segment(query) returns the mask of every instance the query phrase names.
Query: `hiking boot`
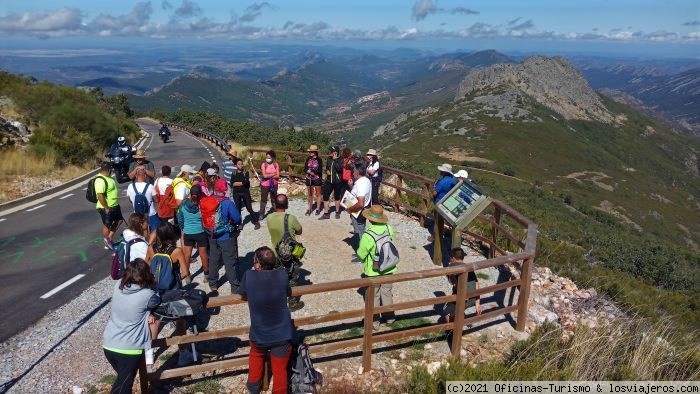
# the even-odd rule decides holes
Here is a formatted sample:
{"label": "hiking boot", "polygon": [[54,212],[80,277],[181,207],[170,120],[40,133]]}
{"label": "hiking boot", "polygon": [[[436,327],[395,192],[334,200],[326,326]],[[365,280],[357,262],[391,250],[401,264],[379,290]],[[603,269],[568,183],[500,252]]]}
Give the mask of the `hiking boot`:
{"label": "hiking boot", "polygon": [[323,220],[330,219],[330,213],[327,213],[323,214],[321,217],[320,216],[318,220]]}
{"label": "hiking boot", "polygon": [[292,312],[302,309],[305,305],[306,304],[302,301],[295,301],[297,302],[292,302],[288,303],[288,307],[291,313]]}
{"label": "hiking boot", "polygon": [[217,289],[213,289],[207,294],[209,298],[214,297],[218,297],[219,295],[219,293]]}
{"label": "hiking boot", "polygon": [[340,212],[336,212],[335,215],[335,219],[340,219],[341,215],[341,214]]}
{"label": "hiking boot", "polygon": [[257,230],[261,229],[259,228],[261,227],[259,222],[256,222],[254,225],[254,229]]}
{"label": "hiking boot", "polygon": [[318,216],[322,211],[321,209],[317,209],[315,212],[315,216],[316,215]]}

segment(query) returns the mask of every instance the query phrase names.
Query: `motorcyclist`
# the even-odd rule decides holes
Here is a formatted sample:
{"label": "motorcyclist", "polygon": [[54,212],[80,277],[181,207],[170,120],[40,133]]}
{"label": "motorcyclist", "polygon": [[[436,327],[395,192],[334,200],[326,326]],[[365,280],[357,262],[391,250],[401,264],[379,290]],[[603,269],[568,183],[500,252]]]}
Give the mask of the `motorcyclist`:
{"label": "motorcyclist", "polygon": [[117,176],[117,181],[121,183],[129,179],[128,176],[128,169],[129,165],[133,159],[132,156],[134,149],[131,145],[128,144],[124,136],[119,136],[116,143],[112,145],[107,156],[112,163],[114,171]]}
{"label": "motorcyclist", "polygon": [[[120,135],[117,139],[116,149],[109,149],[111,150],[109,151],[113,152],[118,149],[120,155],[122,155],[127,156],[132,154],[134,150],[132,146],[128,144],[125,137]],[[114,144],[113,147],[114,148]]]}
{"label": "motorcyclist", "polygon": [[161,123],[161,127],[159,131],[159,134],[162,135],[164,134],[170,137],[171,133],[169,129],[165,123]]}

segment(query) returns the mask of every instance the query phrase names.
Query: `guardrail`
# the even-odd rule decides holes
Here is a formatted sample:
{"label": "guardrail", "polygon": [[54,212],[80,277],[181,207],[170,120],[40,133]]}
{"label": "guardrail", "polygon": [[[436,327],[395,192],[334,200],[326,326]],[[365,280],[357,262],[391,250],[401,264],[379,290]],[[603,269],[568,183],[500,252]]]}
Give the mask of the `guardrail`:
{"label": "guardrail", "polygon": [[168,128],[174,129],[183,132],[187,132],[199,138],[207,140],[213,143],[225,151],[229,151],[229,145],[225,139],[214,134],[203,130],[171,122],[164,122]]}
{"label": "guardrail", "polygon": [[[493,200],[489,209],[477,217],[476,225],[462,232],[462,240],[482,242],[488,249],[488,259],[468,264],[376,277],[347,280],[296,287],[292,288],[292,296],[302,296],[355,289],[363,289],[365,295],[363,308],[340,312],[330,311],[324,315],[293,318],[294,327],[301,327],[336,322],[323,329],[340,329],[340,323],[363,318],[362,336],[346,339],[341,339],[310,343],[310,350],[315,357],[329,354],[350,348],[361,348],[363,372],[371,369],[371,355],[375,345],[380,342],[403,339],[446,330],[453,330],[451,346],[452,354],[459,358],[464,326],[500,316],[516,313],[515,328],[520,331],[525,330],[532,272],[536,250],[537,225],[501,201]],[[389,173],[397,183],[386,181],[382,185],[396,191],[393,198],[382,197],[383,202],[392,205],[397,212],[418,214],[422,219],[430,215],[430,205],[433,180],[396,169],[384,167],[385,179]],[[375,285],[417,281],[454,274],[457,278],[457,294],[412,300],[385,306],[374,306]],[[378,314],[433,306],[446,302],[455,302],[455,320],[450,323],[435,323],[407,329],[396,329],[375,333],[372,327],[373,317]],[[246,366],[248,362],[247,353],[222,360],[202,364],[170,369],[162,369],[147,374],[143,363],[139,379],[143,390],[147,390],[149,381],[179,377],[205,372],[218,372]],[[239,326],[210,331],[153,340],[153,346],[171,346],[245,335],[249,333],[250,326]],[[511,264],[520,275],[510,277],[506,281],[472,291],[466,290],[468,272]],[[471,298],[490,293],[503,294],[498,306],[485,311],[480,315],[464,316],[466,301]],[[279,161],[286,167],[283,176],[302,177],[297,160],[307,155],[301,152],[277,151]],[[237,295],[215,297],[209,300],[208,308],[246,303]],[[514,304],[515,290],[518,290],[517,302]],[[509,288],[511,292],[509,297],[504,297]],[[252,150],[253,156],[262,150]]]}

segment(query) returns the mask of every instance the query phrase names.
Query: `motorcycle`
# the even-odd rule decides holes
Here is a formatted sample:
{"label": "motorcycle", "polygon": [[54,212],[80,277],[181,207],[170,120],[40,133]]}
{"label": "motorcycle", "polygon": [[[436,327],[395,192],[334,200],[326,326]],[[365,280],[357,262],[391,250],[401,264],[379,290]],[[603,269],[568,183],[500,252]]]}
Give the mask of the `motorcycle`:
{"label": "motorcycle", "polygon": [[112,169],[118,183],[124,183],[130,180],[128,176],[129,167],[133,159],[134,150],[130,147],[122,148],[115,144],[113,144],[106,156],[112,164]]}
{"label": "motorcycle", "polygon": [[163,142],[163,143],[167,143],[168,139],[169,141],[170,132],[167,126],[162,126],[159,131],[159,135]]}

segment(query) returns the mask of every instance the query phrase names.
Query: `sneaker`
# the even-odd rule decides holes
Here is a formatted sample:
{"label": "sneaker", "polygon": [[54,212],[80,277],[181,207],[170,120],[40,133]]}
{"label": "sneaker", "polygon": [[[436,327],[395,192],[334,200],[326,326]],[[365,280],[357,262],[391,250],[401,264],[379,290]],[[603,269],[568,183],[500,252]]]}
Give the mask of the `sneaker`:
{"label": "sneaker", "polygon": [[330,213],[327,213],[320,216],[318,220],[323,220],[330,219]]}
{"label": "sneaker", "polygon": [[335,219],[340,219],[341,215],[341,214],[340,212],[336,212],[335,215]]}
{"label": "sneaker", "polygon": [[154,364],[154,349],[152,348],[150,349],[146,349],[145,352],[145,361],[146,365],[150,365]]}
{"label": "sneaker", "polygon": [[257,230],[261,229],[259,228],[261,227],[259,222],[256,222],[254,225],[254,229]]}
{"label": "sneaker", "polygon": [[299,301],[288,306],[288,307],[291,313],[292,312],[302,309],[305,305],[306,304],[302,301]]}
{"label": "sneaker", "polygon": [[353,264],[360,265],[362,262],[357,255],[353,255],[351,262]]}
{"label": "sneaker", "polygon": [[217,289],[213,289],[207,294],[209,298],[214,297],[218,297],[219,295],[219,293]]}
{"label": "sneaker", "polygon": [[110,250],[114,250],[114,248],[111,241],[108,237],[103,237],[103,240],[105,249]]}
{"label": "sneaker", "polygon": [[317,209],[315,212],[315,216],[316,215],[318,216],[322,211],[321,209]]}

